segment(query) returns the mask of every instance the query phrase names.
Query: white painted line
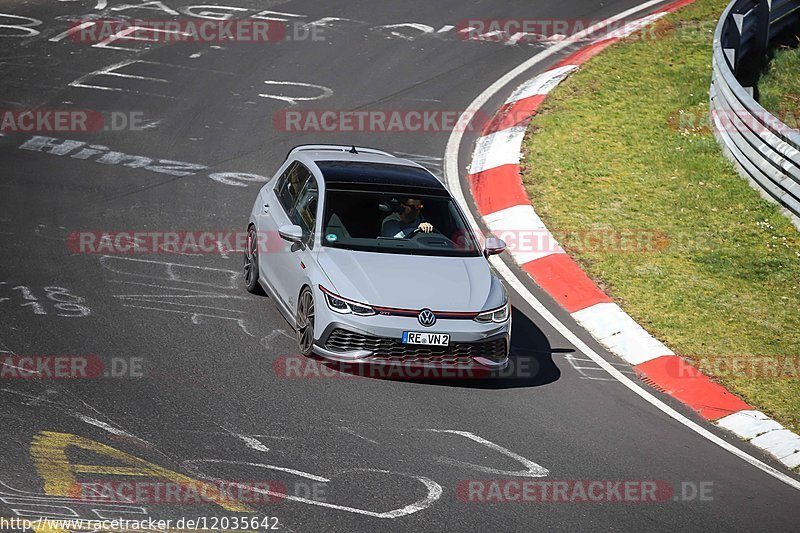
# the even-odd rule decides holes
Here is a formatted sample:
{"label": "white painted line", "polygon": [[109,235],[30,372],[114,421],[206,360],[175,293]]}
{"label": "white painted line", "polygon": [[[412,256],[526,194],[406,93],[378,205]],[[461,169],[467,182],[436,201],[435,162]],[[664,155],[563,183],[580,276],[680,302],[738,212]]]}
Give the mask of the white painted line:
{"label": "white painted line", "polygon": [[506,101],[507,104],[533,96],[547,94],[570,74],[579,67],[576,65],[565,65],[547,71],[535,77],[519,86]]}
{"label": "white painted line", "polygon": [[[77,26],[70,27],[69,29],[47,40],[50,42],[57,42],[61,40],[67,36],[71,34],[79,31],[91,26],[95,25],[95,21],[89,21],[81,23]],[[68,1],[74,1],[70,0]]]}
{"label": "white painted line", "polygon": [[[585,343],[547,309],[525,286],[498,256],[493,256],[490,260],[499,273],[514,290],[545,320],[568,341],[635,394],[667,415],[709,441],[755,467],[794,488],[800,491],[800,482],[754,457],[726,441],[669,406],[622,373]],[[459,150],[463,137],[463,131],[454,130],[449,137],[445,153],[445,179],[450,191],[463,207],[465,215],[476,231],[478,227],[473,214],[469,208],[461,186],[458,163]],[[469,110],[480,109],[496,94],[517,77],[542,61],[569,46],[570,42],[561,42],[531,57],[496,81],[475,98],[465,109]],[[589,35],[617,20],[624,18],[663,2],[659,0],[651,0],[627,10],[592,26],[585,31]]]}
{"label": "white painted line", "polygon": [[170,306],[186,307],[202,309],[208,309],[241,314],[246,312],[242,310],[231,309],[214,306],[203,305],[191,303],[186,304],[184,303],[173,302],[147,298],[133,298],[122,296],[113,296],[122,300],[133,302],[138,302],[153,303]]}
{"label": "white painted line", "polygon": [[13,368],[25,372],[32,374],[40,374],[41,372],[34,370],[16,366],[7,362],[0,362],[1,365],[5,367]]}
{"label": "white painted line", "polygon": [[691,420],[663,402],[629,378],[587,345],[562,323],[541,303],[535,297],[513,273],[503,261],[494,255],[491,259],[492,264],[509,285],[541,316],[568,341],[574,345],[581,353],[589,357],[613,377],[637,395],[670,417],[716,445],[766,473],[800,491],[800,482],[729,443],[699,424]]}
{"label": "white painted line", "polygon": [[524,470],[514,471],[508,471],[462,461],[446,457],[436,457],[437,461],[455,466],[465,467],[486,473],[507,476],[530,477],[544,477],[549,474],[549,470],[528,459],[505,448],[495,443],[468,431],[428,429],[422,431],[428,431],[436,433],[447,433],[462,436],[487,447],[521,463],[525,468]]}
{"label": "white painted line", "polygon": [[222,459],[203,459],[199,460],[188,460],[184,464],[195,465],[199,463],[226,464],[241,466],[255,467],[279,471],[288,473],[316,481],[326,483],[330,482],[330,479],[294,469],[286,467],[272,465],[261,463],[238,461]]}
{"label": "white painted line", "polygon": [[158,38],[148,38],[135,35],[137,31],[142,30],[149,32],[190,36],[191,34],[185,32],[155,28],[149,28],[145,26],[140,27],[134,25],[123,29],[120,31],[93,45],[93,47],[115,50],[124,51],[140,52],[145,50],[140,49],[116,46],[112,46],[109,44],[119,40],[141,41],[148,42],[159,42]]}
{"label": "white painted line", "polygon": [[474,157],[469,169],[470,173],[476,173],[507,164],[519,164],[521,147],[525,132],[525,128],[512,127],[482,137],[478,139]]}
{"label": "white painted line", "polygon": [[654,13],[637,20],[624,24],[623,27],[613,31],[602,39],[617,37],[615,38],[624,38],[640,30],[645,26],[665,16],[668,13],[662,12],[660,13]]}
{"label": "white painted line", "polygon": [[134,60],[125,60],[97,70],[84,75],[69,83],[68,86],[82,88],[91,88],[101,90],[124,92],[134,92],[122,88],[97,85],[90,85],[83,83],[93,76],[99,76],[103,75],[142,80],[153,81],[167,83],[169,81],[165,79],[134,75],[116,72],[117,69],[132,65],[136,63],[146,63],[157,64],[152,62],[133,59]]}
{"label": "white painted line", "polygon": [[227,434],[237,438],[243,442],[246,446],[257,451],[264,452],[268,452],[269,448],[267,447],[255,437],[242,434],[236,432],[224,426],[220,426]]}
{"label": "white painted line", "polygon": [[[426,477],[403,473],[384,470],[362,468],[347,470],[340,473],[355,472],[370,472],[397,475],[416,480],[423,484],[427,490],[427,494],[424,498],[404,507],[384,512],[378,512],[330,503],[272,491],[228,481],[205,475],[196,468],[195,464],[202,462],[215,462],[247,465],[291,472],[308,477],[313,475],[276,466],[223,460],[191,460],[184,463],[192,473],[202,479],[239,487],[259,493],[311,505],[379,518],[393,519],[412,514],[430,507],[434,503],[441,497],[443,490],[439,484]],[[325,482],[331,481],[324,478],[319,478]]]}

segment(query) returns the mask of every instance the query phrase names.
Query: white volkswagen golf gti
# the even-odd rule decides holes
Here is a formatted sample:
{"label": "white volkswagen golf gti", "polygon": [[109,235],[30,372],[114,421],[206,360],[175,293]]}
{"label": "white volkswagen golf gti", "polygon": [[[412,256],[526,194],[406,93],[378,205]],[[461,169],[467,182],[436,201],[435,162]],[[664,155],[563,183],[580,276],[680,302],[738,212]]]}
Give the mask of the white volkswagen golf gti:
{"label": "white volkswagen golf gti", "polygon": [[250,215],[243,271],[247,290],[254,293],[265,290],[297,333],[300,352],[342,362],[498,369],[507,365],[511,327],[510,306],[505,289],[486,258],[503,251],[506,244],[490,235],[482,245],[451,195],[439,179],[418,164],[374,149],[331,145],[304,145],[292,149],[274,177],[260,190]]}

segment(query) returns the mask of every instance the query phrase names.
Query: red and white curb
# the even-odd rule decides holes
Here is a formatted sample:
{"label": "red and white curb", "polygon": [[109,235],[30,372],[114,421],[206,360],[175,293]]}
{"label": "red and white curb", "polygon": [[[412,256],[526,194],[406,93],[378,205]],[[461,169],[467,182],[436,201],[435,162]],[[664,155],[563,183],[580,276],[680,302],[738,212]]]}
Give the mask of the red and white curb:
{"label": "red and white curb", "polygon": [[604,347],[632,365],[643,380],[693,408],[702,416],[768,452],[790,468],[800,467],[800,437],[758,411],[687,363],[646,331],[596,286],[559,245],[535,211],[529,200],[520,176],[521,147],[528,123],[551,90],[593,56],[637,29],[693,1],[679,0],[609,36],[594,42],[572,54],[549,70],[520,85],[499,109],[476,142],[467,179],[479,213],[490,231],[501,238],[524,234],[541,236],[534,250],[510,249],[510,255],[522,269]]}

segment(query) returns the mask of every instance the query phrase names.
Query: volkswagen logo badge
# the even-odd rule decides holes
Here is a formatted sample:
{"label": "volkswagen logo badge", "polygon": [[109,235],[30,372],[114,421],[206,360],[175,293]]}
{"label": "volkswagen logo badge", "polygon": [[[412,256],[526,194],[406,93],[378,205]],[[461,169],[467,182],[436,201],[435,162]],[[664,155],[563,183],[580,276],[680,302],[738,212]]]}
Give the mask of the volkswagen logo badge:
{"label": "volkswagen logo badge", "polygon": [[436,317],[433,312],[429,309],[424,309],[420,311],[418,316],[418,320],[420,324],[426,327],[433,326],[436,322]]}

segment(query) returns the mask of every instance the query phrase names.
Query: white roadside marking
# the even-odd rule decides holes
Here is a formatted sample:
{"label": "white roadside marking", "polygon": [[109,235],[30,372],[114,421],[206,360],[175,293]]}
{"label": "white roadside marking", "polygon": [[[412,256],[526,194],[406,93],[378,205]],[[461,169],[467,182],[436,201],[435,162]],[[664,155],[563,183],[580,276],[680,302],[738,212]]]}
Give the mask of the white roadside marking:
{"label": "white roadside marking", "polygon": [[[499,257],[495,256],[490,260],[498,272],[513,289],[544,319],[568,341],[612,376],[640,397],[667,415],[713,443],[766,473],[794,488],[800,490],[800,482],[743,451],[719,437],[704,427],[691,420],[660,400],[626,376],[587,345],[543,305],[525,286]],[[445,153],[445,177],[448,188],[463,207],[465,214],[477,232],[479,227],[462,191],[458,162],[459,149],[463,138],[463,132],[456,129],[450,134]],[[491,98],[517,77],[544,60],[571,45],[572,41],[563,41],[533,56],[497,80],[474,99],[466,108],[467,110],[482,109]],[[660,0],[651,0],[602,21],[579,33],[575,37],[590,35],[616,21],[664,2]]]}
{"label": "white roadside marking", "polygon": [[[474,158],[468,171],[473,174],[508,164],[518,164],[520,159],[520,148],[526,129],[513,127],[486,135],[478,139]],[[465,122],[458,123],[468,123],[470,117],[464,116]]]}
{"label": "white roadside marking", "polygon": [[416,480],[423,484],[428,492],[424,498],[404,507],[385,512],[378,512],[330,503],[272,491],[228,481],[206,475],[197,469],[196,464],[205,462],[234,464],[282,471],[326,483],[332,480],[299,471],[282,467],[264,464],[211,459],[184,461],[184,466],[192,473],[201,479],[238,487],[262,494],[273,496],[292,501],[374,517],[392,519],[418,512],[429,507],[441,497],[443,490],[439,484],[426,477],[391,471],[365,468],[346,470],[340,473],[355,472],[371,472],[402,476]]}
{"label": "white roadside marking", "polygon": [[547,94],[570,74],[579,67],[575,65],[567,65],[549,70],[535,77],[517,88],[507,100],[506,103],[511,103],[533,96]]}
{"label": "white roadside marking", "polygon": [[495,474],[507,476],[528,477],[545,477],[550,473],[549,470],[528,459],[505,448],[497,444],[468,431],[450,430],[427,429],[421,431],[427,431],[437,433],[448,433],[462,436],[485,446],[521,463],[525,468],[525,470],[513,471],[502,470],[466,462],[446,457],[436,457],[437,461],[454,466],[464,467],[491,474]]}
{"label": "white roadside marking", "polygon": [[572,313],[573,318],[605,347],[618,355],[632,365],[637,365],[665,355],[675,355],[673,351],[648,333],[615,303],[602,302]]}
{"label": "white roadside marking", "polygon": [[741,437],[749,440],[767,432],[784,428],[781,424],[771,419],[759,411],[751,410],[744,410],[732,414],[722,418],[717,423],[718,425],[735,433]]}
{"label": "white roadside marking", "polygon": [[[99,258],[99,263],[106,269],[115,273],[159,280],[190,283],[224,289],[234,289],[238,287],[239,272],[232,270],[170,262],[153,260],[138,259],[126,257],[104,255]],[[213,283],[210,279],[213,275],[219,277]]]}
{"label": "white roadside marking", "polygon": [[[0,392],[18,396],[32,400],[26,405],[33,406],[44,403],[54,406],[53,408],[86,424],[94,426],[116,436],[128,438],[147,444],[148,446],[152,446],[149,442],[112,425],[80,412],[78,410],[56,401],[39,396],[39,397],[23,392],[5,388],[0,388]],[[84,401],[76,398],[87,407],[97,412],[98,411]]]}
{"label": "white roadside marking", "polygon": [[47,40],[50,42],[58,42],[63,39],[69,35],[80,31],[84,29],[95,25],[95,21],[87,21],[75,26],[70,27],[69,29]]}
{"label": "white roadside marking", "polygon": [[216,241],[216,246],[222,258],[227,259],[229,258],[227,249],[224,244],[223,245],[220,241]]}
{"label": "white roadside marking", "polygon": [[376,445],[381,444],[377,441],[364,436],[355,431],[355,430],[345,426],[335,426],[340,430],[350,435],[354,436],[358,438]]}
{"label": "white roadside marking", "polygon": [[[509,252],[518,264],[522,265],[532,261],[552,254],[565,252],[543,223],[530,204],[509,207],[484,216],[484,221],[493,234],[506,242],[515,244],[509,246]],[[528,236],[529,244],[523,244],[524,236]]]}
{"label": "white roadside marking", "polygon": [[[159,64],[154,62],[132,59],[134,60],[125,60],[97,70],[88,73],[69,83],[67,86],[81,88],[88,88],[100,90],[126,92],[132,92],[136,93],[137,91],[130,90],[118,87],[113,87],[98,85],[91,85],[84,83],[93,77],[104,76],[109,76],[147,81],[151,81],[165,83],[169,83],[167,79],[118,72],[117,69],[137,64]],[[156,95],[168,98],[173,98],[165,95]]]}
{"label": "white roadside marking", "polygon": [[257,96],[287,102],[291,105],[297,105],[298,102],[305,101],[312,101],[327,98],[333,95],[334,91],[328,87],[322,85],[300,82],[279,81],[271,80],[265,80],[264,83],[269,86],[278,86],[283,87],[292,86],[307,89],[312,89],[321,93],[313,96],[290,96],[282,93],[278,94],[268,93],[261,93]]}
{"label": "white roadside marking", "polygon": [[255,437],[242,434],[233,431],[223,426],[219,426],[230,435],[240,440],[248,447],[257,451],[264,452],[268,452],[269,448],[267,447]]}
{"label": "white roadside marking", "polygon": [[[577,358],[569,354],[565,354],[564,358],[576,372],[580,375],[580,379],[612,382],[616,383],[615,379],[608,377],[604,370],[597,366],[583,366],[578,361],[589,362],[594,362],[590,359]],[[600,376],[589,375],[588,371],[602,373],[602,375]],[[635,373],[630,370],[621,370],[625,374],[634,375]],[[630,365],[618,363],[614,365],[629,368]]]}
{"label": "white roadside marking", "polygon": [[330,479],[294,469],[261,463],[249,462],[232,460],[218,459],[200,459],[198,460],[187,460],[184,464],[193,466],[199,463],[226,464],[232,465],[253,467],[269,469],[288,473],[316,481],[327,483],[331,481]]}

